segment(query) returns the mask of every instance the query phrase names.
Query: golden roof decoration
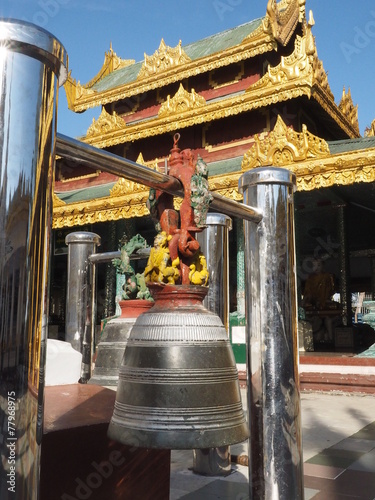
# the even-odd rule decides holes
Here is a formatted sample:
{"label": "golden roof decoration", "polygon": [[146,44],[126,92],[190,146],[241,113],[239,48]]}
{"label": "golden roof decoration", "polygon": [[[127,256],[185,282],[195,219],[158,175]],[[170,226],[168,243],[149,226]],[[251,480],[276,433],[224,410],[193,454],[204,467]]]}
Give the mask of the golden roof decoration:
{"label": "golden roof decoration", "polygon": [[81,85],[79,81],[78,82],[72,78],[71,74],[71,70],[70,70],[66,81],[64,87],[66,94],[68,104],[68,108],[74,111],[76,101],[84,97],[95,94],[93,90]]}
{"label": "golden roof decoration", "polygon": [[190,93],[184,89],[184,88],[181,82],[179,88],[176,94],[171,98],[169,94],[166,101],[161,105],[158,113],[158,117],[165,117],[174,114],[179,113],[203,106],[206,104],[206,100],[192,89]]}
{"label": "golden roof decoration", "polygon": [[90,87],[92,87],[106,76],[112,72],[135,63],[135,59],[127,59],[129,60],[122,59],[113,51],[111,43],[110,48],[108,52],[106,52],[102,67],[96,75],[90,81],[83,85],[72,78],[70,70],[67,80],[64,85],[67,97],[68,105],[69,109],[75,110],[74,109],[76,101],[85,96],[93,95],[96,92]]}
{"label": "golden roof decoration", "polygon": [[181,45],[181,39],[176,47],[172,48],[166,45],[162,37],[159,47],[151,57],[144,53],[144,61],[141,69],[137,77],[138,80],[160,73],[171,68],[172,67],[181,65],[191,61],[190,57],[186,55]]}
{"label": "golden roof decoration", "polygon": [[55,192],[53,192],[53,207],[61,207],[66,205],[66,202],[65,202],[59,198]]}
{"label": "golden roof decoration", "polygon": [[350,88],[348,88],[348,92],[346,93],[344,86],[341,100],[338,106],[339,108],[347,118],[359,135],[358,109],[358,105],[354,106],[351,94]]}
{"label": "golden roof decoration", "polygon": [[312,27],[315,23],[313,18],[312,11],[310,11],[308,22],[304,24],[303,35],[297,35],[293,52],[287,56],[282,56],[279,64],[273,67],[269,65],[266,73],[260,80],[248,87],[247,91],[252,91],[255,89],[263,89],[274,86],[281,83],[297,81],[299,85],[307,82],[310,88],[317,83],[326,94],[328,98],[334,101],[334,97],[329,86],[326,72],[324,70],[322,62],[318,59],[315,42],[312,32]]}
{"label": "golden roof decoration", "polygon": [[115,111],[112,115],[106,111],[104,106],[98,119],[93,118],[92,123],[88,129],[85,137],[96,136],[118,130],[125,130],[126,126],[125,122]]}
{"label": "golden roof decoration", "polygon": [[[127,179],[125,178],[119,178],[119,179],[110,191],[110,197],[117,197],[124,196],[128,195],[132,193],[137,193],[147,191],[148,193],[148,189],[143,185]],[[151,162],[145,162],[143,157],[142,152],[140,152],[136,161],[140,165],[156,168],[157,166],[157,158]]]}
{"label": "golden roof decoration", "polygon": [[306,0],[282,0],[278,3],[274,0],[268,0],[267,8],[266,12],[267,14],[263,22],[264,31],[269,33],[280,43],[284,46],[286,46],[290,39],[295,29],[298,22],[302,23],[305,19],[305,6]]}
{"label": "golden roof decoration", "polygon": [[365,137],[374,137],[375,135],[375,119],[374,119],[371,124],[371,126],[366,128],[364,133]]}
{"label": "golden roof decoration", "polygon": [[314,158],[326,158],[330,154],[328,145],[326,141],[308,132],[306,125],[302,125],[302,132],[296,132],[292,127],[288,127],[279,114],[274,128],[271,132],[264,134],[254,136],[254,143],[245,154],[241,166],[242,170],[248,170],[260,166],[268,166],[268,165],[280,167],[286,166],[296,162]]}

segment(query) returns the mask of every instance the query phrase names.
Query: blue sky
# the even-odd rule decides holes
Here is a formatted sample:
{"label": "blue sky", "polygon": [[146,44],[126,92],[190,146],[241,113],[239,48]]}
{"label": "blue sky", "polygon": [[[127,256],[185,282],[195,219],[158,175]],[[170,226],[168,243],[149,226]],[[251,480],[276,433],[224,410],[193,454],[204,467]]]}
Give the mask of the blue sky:
{"label": "blue sky", "polygon": [[[102,66],[105,52],[109,50],[111,41],[114,50],[120,58],[142,60],[144,52],[150,55],[154,53],[163,37],[167,45],[175,46],[181,38],[183,45],[265,15],[267,0],[197,0],[181,1],[161,0],[157,2],[149,0],[18,0],[2,0],[0,7],[0,17],[22,19],[42,26],[58,38],[66,48],[73,77],[83,84],[92,78]],[[359,104],[359,122],[361,135],[375,117],[375,4],[373,0],[307,0],[305,9],[313,11],[315,22],[313,30],[316,40],[318,54],[328,74],[328,81],[338,103],[341,97],[343,87],[350,87],[354,104]],[[74,137],[85,134],[94,117],[99,117],[99,108],[76,114],[68,110],[64,89],[59,89],[58,132]]]}

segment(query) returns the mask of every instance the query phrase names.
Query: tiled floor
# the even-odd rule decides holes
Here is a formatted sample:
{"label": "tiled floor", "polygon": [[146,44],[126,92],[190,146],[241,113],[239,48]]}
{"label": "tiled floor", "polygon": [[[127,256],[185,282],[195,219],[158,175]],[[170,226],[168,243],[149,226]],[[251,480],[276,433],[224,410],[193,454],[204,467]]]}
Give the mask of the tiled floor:
{"label": "tiled floor", "polygon": [[315,500],[345,500],[353,499],[370,500],[375,499],[375,421],[351,436],[324,450],[306,461],[304,469],[305,479],[304,483],[306,488],[317,490],[316,494],[311,498]]}
{"label": "tiled floor", "polygon": [[[313,394],[302,396],[304,443],[304,478],[305,500],[375,500],[375,397],[367,396],[353,396]],[[170,500],[249,500],[248,467],[232,464],[232,474],[226,477],[203,477],[192,472],[192,451],[173,451],[172,456],[171,492]],[[247,454],[246,444],[231,447],[231,454]]]}

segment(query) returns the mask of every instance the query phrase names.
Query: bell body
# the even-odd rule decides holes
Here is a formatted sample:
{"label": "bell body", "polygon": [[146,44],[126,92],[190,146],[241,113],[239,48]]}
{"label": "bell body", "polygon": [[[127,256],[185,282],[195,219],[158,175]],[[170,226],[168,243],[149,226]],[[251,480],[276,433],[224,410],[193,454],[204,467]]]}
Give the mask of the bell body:
{"label": "bell body", "polygon": [[119,377],[119,371],[130,332],[138,316],[149,309],[153,306],[153,302],[146,300],[137,299],[135,300],[126,300],[120,301],[121,312],[121,316],[111,319],[106,325],[103,330],[101,338],[97,348],[97,355],[92,378],[87,382],[90,384],[105,386],[117,386]]}
{"label": "bell body", "polygon": [[108,433],[109,437],[124,444],[148,448],[187,449],[217,447],[244,441],[248,436],[248,430],[243,411],[238,380],[238,374],[233,354],[224,326],[218,316],[204,308],[202,301],[207,292],[205,287],[188,285],[149,285],[155,304],[152,309],[138,317],[131,331],[120,370],[115,406]]}

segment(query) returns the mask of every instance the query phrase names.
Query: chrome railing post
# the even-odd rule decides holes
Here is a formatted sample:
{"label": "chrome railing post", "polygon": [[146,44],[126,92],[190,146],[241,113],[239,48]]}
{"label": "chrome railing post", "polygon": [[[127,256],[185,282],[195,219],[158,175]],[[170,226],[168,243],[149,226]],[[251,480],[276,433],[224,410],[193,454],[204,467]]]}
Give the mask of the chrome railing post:
{"label": "chrome railing post", "polygon": [[[218,213],[208,213],[206,219],[206,227],[202,232],[197,234],[197,239],[200,245],[201,249],[207,260],[207,266],[209,273],[209,290],[207,295],[203,302],[206,308],[219,316],[229,335],[229,232],[232,228],[232,219],[226,215]],[[231,470],[231,458],[229,445],[217,448],[202,449],[193,450],[193,470],[197,473],[210,476],[219,475],[228,475]]]}
{"label": "chrome railing post", "polygon": [[68,247],[68,262],[67,285],[66,311],[65,334],[65,341],[70,342],[73,348],[82,354],[81,376],[80,382],[85,383],[90,379],[91,375],[93,345],[95,328],[95,322],[93,316],[96,306],[96,285],[95,281],[96,273],[95,265],[91,265],[89,257],[96,252],[97,247],[101,242],[100,236],[95,233],[87,232],[74,232],[67,235],[65,240]]}
{"label": "chrome railing post", "polygon": [[245,222],[246,313],[248,410],[250,428],[249,451],[249,483],[250,497],[271,500],[295,500],[304,499],[300,398],[298,372],[297,313],[293,198],[295,175],[284,169],[267,167],[254,169],[243,174],[239,181],[239,186],[243,193],[245,205],[251,203],[261,211],[263,216],[259,223]]}
{"label": "chrome railing post", "polygon": [[48,319],[48,276],[52,221],[52,184],[55,155],[57,102],[58,88],[66,80],[67,58],[63,45],[48,32],[32,24],[14,20],[0,20],[0,346],[0,399],[1,403],[0,420],[1,437],[0,442],[1,459],[0,484],[0,498],[37,499],[39,490],[40,453],[43,419],[43,398],[46,342]]}

